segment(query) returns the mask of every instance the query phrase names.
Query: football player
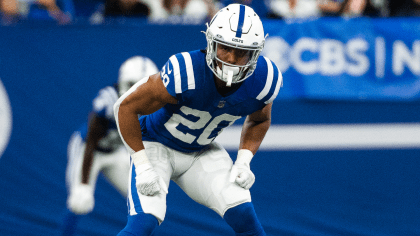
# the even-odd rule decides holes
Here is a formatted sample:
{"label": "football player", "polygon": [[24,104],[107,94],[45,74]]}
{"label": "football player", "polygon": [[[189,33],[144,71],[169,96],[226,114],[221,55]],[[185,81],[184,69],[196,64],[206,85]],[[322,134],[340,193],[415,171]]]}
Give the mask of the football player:
{"label": "football player", "polygon": [[154,63],[148,58],[140,56],[134,56],[123,63],[120,68],[118,82],[112,86],[108,86],[100,90],[98,94],[94,99],[92,103],[92,110],[89,115],[88,122],[82,125],[79,130],[74,132],[71,137],[68,146],[68,161],[66,173],[66,182],[68,190],[67,206],[68,210],[65,217],[62,231],[63,235],[74,235],[79,217],[77,215],[84,215],[92,211],[94,207],[94,194],[96,181],[99,173],[103,173],[109,182],[125,197],[127,196],[127,191],[130,163],[129,154],[124,146],[118,133],[113,111],[113,105],[117,101],[118,97],[125,93],[130,87],[143,78],[156,73],[159,71]]}
{"label": "football player", "polygon": [[[160,72],[144,80],[138,82],[115,103],[114,110],[119,132],[131,156],[131,175],[128,196],[129,217],[126,226],[118,235],[151,235],[153,231],[165,219],[167,190],[171,180],[181,187],[186,194],[195,201],[217,212],[238,235],[266,235],[258,219],[251,201],[250,189],[256,179],[250,168],[250,163],[270,126],[272,102],[276,97],[282,84],[282,76],[276,65],[267,58],[259,55],[264,45],[265,37],[262,22],[252,8],[238,4],[231,4],[219,11],[206,27],[207,49],[181,53],[171,56]],[[246,117],[243,126],[238,153],[234,163],[226,150],[219,144],[213,141],[217,135],[241,117]]]}

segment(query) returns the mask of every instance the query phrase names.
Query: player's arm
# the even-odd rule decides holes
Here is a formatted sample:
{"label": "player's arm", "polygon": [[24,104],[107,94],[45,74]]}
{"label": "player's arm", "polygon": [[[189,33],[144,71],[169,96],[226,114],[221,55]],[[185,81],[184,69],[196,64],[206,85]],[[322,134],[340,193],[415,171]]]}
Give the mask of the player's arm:
{"label": "player's arm", "polygon": [[[138,115],[148,115],[158,110],[168,103],[176,104],[177,100],[169,94],[164,86],[159,73],[150,76],[147,82],[142,84],[126,96],[120,98],[116,105],[120,102],[118,110],[116,114],[119,131],[123,139],[126,143],[135,153],[145,148],[144,147],[142,141],[141,128],[138,119]],[[114,112],[116,108],[114,105]]]}
{"label": "player's arm", "polygon": [[92,111],[89,115],[87,138],[86,139],[86,145],[83,158],[82,169],[82,178],[81,183],[75,183],[72,187],[69,198],[67,203],[70,210],[76,214],[86,214],[92,211],[94,207],[94,190],[93,188],[94,184],[90,184],[88,183],[94,156],[94,151],[98,146],[99,140],[105,136],[108,124],[109,121],[105,118],[97,116],[97,114]]}
{"label": "player's arm", "polygon": [[86,146],[83,159],[82,170],[82,184],[88,184],[89,177],[93,160],[93,154],[95,150],[98,146],[99,140],[105,136],[109,121],[105,118],[97,116],[95,112],[92,112],[89,114],[88,129],[86,141]]}
{"label": "player's arm", "polygon": [[255,181],[255,176],[250,169],[250,163],[254,155],[257,151],[269,128],[271,124],[271,113],[272,103],[266,105],[263,109],[257,111],[247,116],[243,125],[240,141],[239,149],[235,163],[232,168],[230,176],[230,182],[236,182],[237,184],[245,189],[249,189]]}
{"label": "player's arm", "polygon": [[118,100],[114,107],[114,112],[117,124],[121,137],[129,151],[135,167],[136,179],[136,187],[142,195],[153,196],[160,193],[161,189],[167,194],[167,188],[162,178],[157,174],[148,158],[142,141],[141,128],[140,124],[138,120],[138,115],[148,115],[158,110],[168,103],[176,104],[177,100],[168,93],[160,77],[159,73],[151,76],[145,83],[142,79],[136,84]]}
{"label": "player's arm", "polygon": [[242,129],[240,142],[239,149],[245,149],[249,150],[254,154],[256,153],[269,128],[271,124],[271,115],[272,103],[266,105],[263,109],[257,111],[247,116],[243,125]]}

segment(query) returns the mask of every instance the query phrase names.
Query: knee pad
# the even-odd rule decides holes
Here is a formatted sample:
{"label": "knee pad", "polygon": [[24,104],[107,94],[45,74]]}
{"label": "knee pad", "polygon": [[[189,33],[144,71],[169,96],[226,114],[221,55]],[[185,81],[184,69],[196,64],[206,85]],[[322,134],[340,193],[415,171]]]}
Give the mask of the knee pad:
{"label": "knee pad", "polygon": [[128,217],[127,224],[125,227],[117,236],[144,236],[151,235],[156,227],[158,226],[158,221],[155,216],[148,214],[140,213],[136,215],[129,215]]}
{"label": "knee pad", "polygon": [[257,217],[252,203],[248,202],[239,205],[228,210],[226,212],[224,215],[224,219],[231,227],[235,232],[237,236],[267,236],[259,221]]}
{"label": "knee pad", "polygon": [[[226,150],[220,145],[216,143],[213,143],[208,146],[206,151],[201,154],[198,160],[190,169],[188,176],[184,174],[181,178],[186,179],[187,182],[196,186],[195,189],[191,189],[189,185],[181,184],[186,189],[191,191],[186,191],[189,196],[197,202],[208,207],[218,213],[222,217],[229,208],[247,202],[251,201],[250,191],[246,190],[235,183],[229,181],[230,172],[232,165],[232,160]],[[192,171],[195,174],[191,174]]]}

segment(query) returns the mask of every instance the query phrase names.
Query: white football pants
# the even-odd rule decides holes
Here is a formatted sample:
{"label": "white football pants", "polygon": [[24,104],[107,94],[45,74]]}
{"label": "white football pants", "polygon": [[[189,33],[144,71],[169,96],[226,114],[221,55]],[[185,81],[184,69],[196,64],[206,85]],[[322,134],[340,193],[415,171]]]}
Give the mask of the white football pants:
{"label": "white football pants", "polygon": [[[232,160],[226,150],[220,145],[214,142],[204,149],[198,152],[188,153],[179,152],[156,142],[143,141],[148,158],[156,171],[163,179],[168,188],[171,179],[191,198],[195,201],[213,210],[223,217],[224,213],[229,209],[243,203],[251,201],[250,191],[242,188],[235,183],[229,182],[229,175],[233,164]],[[158,219],[160,224],[164,220],[166,209],[166,194],[162,191],[158,194],[154,196],[145,196],[140,194],[137,190],[135,182],[135,173],[131,168],[130,173],[131,177],[129,181],[128,199],[129,215],[135,215],[141,212],[152,214]],[[131,163],[132,168],[134,163]]]}
{"label": "white football pants", "polygon": [[[110,153],[105,153],[97,151],[94,152],[94,157],[90,172],[88,184],[92,186],[94,190],[99,173],[103,174],[111,185],[117,189],[121,194],[122,196],[127,197],[127,192],[130,164],[130,156],[124,145],[121,145],[121,147]],[[79,132],[75,132],[71,137],[68,146],[68,162],[66,172],[66,181],[69,197],[73,184],[81,183],[83,158],[85,147],[85,145]]]}

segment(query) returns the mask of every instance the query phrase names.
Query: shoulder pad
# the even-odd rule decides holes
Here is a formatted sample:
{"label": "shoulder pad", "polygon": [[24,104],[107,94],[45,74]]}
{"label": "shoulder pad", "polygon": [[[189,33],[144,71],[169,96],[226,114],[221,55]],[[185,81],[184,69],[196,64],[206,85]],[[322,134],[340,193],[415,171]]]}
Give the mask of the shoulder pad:
{"label": "shoulder pad", "polygon": [[161,77],[165,86],[170,94],[174,96],[181,94],[185,91],[195,89],[195,81],[193,63],[191,56],[189,52],[179,53],[171,56],[167,62],[163,67],[161,71]]}
{"label": "shoulder pad", "polygon": [[279,92],[280,88],[283,84],[283,78],[281,73],[278,68],[271,60],[266,57],[262,57],[258,64],[257,68],[255,72],[256,80],[255,88],[259,92],[255,99],[259,100],[264,101],[265,104],[271,103],[277,96]]}

